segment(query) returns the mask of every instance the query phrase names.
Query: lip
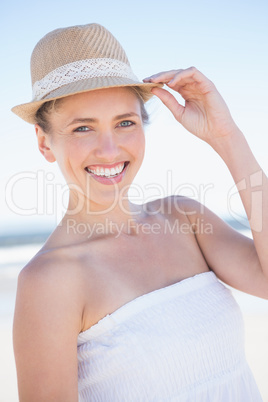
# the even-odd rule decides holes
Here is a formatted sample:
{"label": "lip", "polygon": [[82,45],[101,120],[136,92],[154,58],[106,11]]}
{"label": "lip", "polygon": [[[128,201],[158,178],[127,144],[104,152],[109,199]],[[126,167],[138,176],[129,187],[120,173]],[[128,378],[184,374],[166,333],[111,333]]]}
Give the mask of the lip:
{"label": "lip", "polygon": [[[112,178],[108,178],[103,176],[98,176],[88,170],[88,168],[85,168],[86,172],[97,181],[103,184],[108,185],[112,185],[121,182],[128,168],[129,164],[128,160],[124,162],[125,165],[121,173],[118,175]],[[122,162],[118,162],[110,165],[109,164],[103,165],[100,164],[96,165],[90,165],[91,168],[96,167],[103,167],[103,168],[107,167],[112,168],[116,166]]]}

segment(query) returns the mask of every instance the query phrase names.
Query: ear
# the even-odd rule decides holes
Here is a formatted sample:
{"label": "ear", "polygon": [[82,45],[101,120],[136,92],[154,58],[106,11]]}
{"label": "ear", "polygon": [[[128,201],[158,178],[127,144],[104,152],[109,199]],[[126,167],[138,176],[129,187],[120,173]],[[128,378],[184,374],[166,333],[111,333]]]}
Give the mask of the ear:
{"label": "ear", "polygon": [[56,161],[56,159],[50,147],[50,143],[49,139],[48,134],[47,135],[37,123],[35,126],[35,130],[38,142],[38,147],[41,153],[49,163],[50,161],[51,163]]}

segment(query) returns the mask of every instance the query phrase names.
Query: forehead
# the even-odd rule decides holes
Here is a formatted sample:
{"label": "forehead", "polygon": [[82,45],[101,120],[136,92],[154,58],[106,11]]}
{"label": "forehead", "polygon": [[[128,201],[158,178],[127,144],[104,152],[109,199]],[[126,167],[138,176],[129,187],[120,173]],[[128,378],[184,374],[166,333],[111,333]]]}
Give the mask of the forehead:
{"label": "forehead", "polygon": [[95,109],[100,108],[102,109],[107,106],[114,107],[117,105],[129,107],[130,106],[139,105],[140,102],[137,94],[131,88],[125,87],[118,87],[114,88],[105,88],[84,92],[77,94],[61,99],[60,104],[61,107],[73,107],[85,105],[89,105],[90,107]]}

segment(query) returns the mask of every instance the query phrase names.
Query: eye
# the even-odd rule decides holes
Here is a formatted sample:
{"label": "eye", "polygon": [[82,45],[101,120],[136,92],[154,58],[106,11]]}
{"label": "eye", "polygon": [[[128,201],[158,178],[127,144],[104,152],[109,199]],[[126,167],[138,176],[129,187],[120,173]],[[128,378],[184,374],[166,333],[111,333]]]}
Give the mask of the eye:
{"label": "eye", "polygon": [[119,126],[124,127],[129,127],[135,124],[134,122],[130,121],[121,121],[123,122],[119,123]]}
{"label": "eye", "polygon": [[85,132],[90,131],[89,127],[85,126],[79,126],[81,127],[78,127],[72,131],[76,132]]}

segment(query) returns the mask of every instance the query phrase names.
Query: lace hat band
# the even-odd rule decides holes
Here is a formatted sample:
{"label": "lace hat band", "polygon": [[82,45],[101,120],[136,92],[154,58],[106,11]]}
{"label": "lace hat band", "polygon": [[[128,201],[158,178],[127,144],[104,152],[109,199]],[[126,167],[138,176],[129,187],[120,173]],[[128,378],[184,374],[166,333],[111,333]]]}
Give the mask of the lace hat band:
{"label": "lace hat band", "polygon": [[114,59],[106,58],[94,59],[80,60],[60,67],[52,71],[39,81],[36,81],[33,86],[33,99],[40,100],[54,90],[64,85],[69,84],[78,80],[84,80],[90,78],[110,76],[111,77],[118,77],[130,79],[134,81],[138,81],[138,78],[133,73],[129,65]]}

